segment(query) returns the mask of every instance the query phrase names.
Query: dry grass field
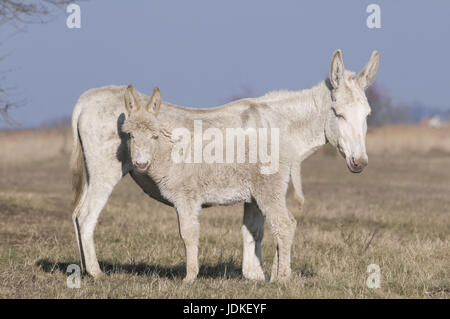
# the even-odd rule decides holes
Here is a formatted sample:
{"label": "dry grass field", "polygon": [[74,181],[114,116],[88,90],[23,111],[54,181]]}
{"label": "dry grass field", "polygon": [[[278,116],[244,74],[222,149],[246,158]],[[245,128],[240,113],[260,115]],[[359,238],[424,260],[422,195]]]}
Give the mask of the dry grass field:
{"label": "dry grass field", "polygon": [[[370,130],[368,138],[369,165],[361,175],[350,174],[342,159],[322,150],[303,163],[303,184],[306,201],[304,209],[300,210],[290,195],[288,201],[290,209],[299,221],[292,253],[293,279],[286,283],[252,282],[243,279],[241,273],[242,246],[240,230],[242,219],[242,205],[202,209],[199,261],[201,266],[198,280],[192,284],[183,284],[185,257],[174,210],[147,197],[129,177],[125,178],[115,190],[101,216],[95,233],[98,258],[102,268],[108,275],[97,281],[83,276],[80,290],[66,287],[67,265],[79,262],[70,209],[71,196],[69,166],[70,134],[60,130],[46,131],[0,132],[0,298],[450,298],[450,127],[436,129],[421,127],[396,126]],[[275,246],[268,225],[263,243],[263,255],[266,272],[270,270]],[[381,270],[381,288],[372,290],[366,286],[368,264],[378,264]]]}

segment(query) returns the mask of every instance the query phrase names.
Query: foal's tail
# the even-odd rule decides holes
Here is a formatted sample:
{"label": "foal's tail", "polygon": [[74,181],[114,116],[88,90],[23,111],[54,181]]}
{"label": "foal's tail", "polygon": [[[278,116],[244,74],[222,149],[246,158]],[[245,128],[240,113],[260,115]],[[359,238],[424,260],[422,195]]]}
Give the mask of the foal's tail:
{"label": "foal's tail", "polygon": [[78,129],[78,119],[80,114],[79,105],[77,105],[74,110],[72,117],[72,123],[73,143],[71,159],[72,182],[73,198],[73,209],[77,206],[80,200],[81,195],[83,191],[83,188],[86,182],[85,170],[85,166],[83,153],[81,141]]}

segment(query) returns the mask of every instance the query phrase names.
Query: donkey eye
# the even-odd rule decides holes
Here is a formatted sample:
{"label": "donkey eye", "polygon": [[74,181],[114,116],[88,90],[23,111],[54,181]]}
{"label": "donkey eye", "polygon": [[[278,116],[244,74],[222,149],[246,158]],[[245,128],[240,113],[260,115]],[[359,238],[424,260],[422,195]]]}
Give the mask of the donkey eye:
{"label": "donkey eye", "polygon": [[159,135],[156,135],[156,134],[151,137],[154,139],[158,139]]}
{"label": "donkey eye", "polygon": [[345,121],[345,116],[343,114],[337,113],[336,109],[333,107],[332,108],[332,109],[336,117],[340,119],[344,119]]}

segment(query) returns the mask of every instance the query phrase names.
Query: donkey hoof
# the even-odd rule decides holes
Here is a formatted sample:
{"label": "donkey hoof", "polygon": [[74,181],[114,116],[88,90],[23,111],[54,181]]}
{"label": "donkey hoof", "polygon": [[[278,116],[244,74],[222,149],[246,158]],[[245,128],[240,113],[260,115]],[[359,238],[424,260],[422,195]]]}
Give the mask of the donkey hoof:
{"label": "donkey hoof", "polygon": [[100,272],[98,273],[97,273],[94,275],[93,276],[94,280],[99,280],[107,276],[104,274],[106,273]]}
{"label": "donkey hoof", "polygon": [[91,271],[87,271],[87,274],[93,278],[93,279],[97,280],[102,278],[106,275],[99,269]]}
{"label": "donkey hoof", "polygon": [[183,283],[188,284],[193,283],[195,281],[196,277],[197,276],[187,276],[183,279]]}
{"label": "donkey hoof", "polygon": [[248,280],[263,281],[267,280],[266,276],[263,272],[257,271],[259,272],[254,271],[252,272],[244,272],[243,274],[244,278]]}
{"label": "donkey hoof", "polygon": [[279,274],[276,276],[271,276],[270,282],[281,282],[279,283],[290,281],[288,280],[292,277],[291,276],[290,274]]}

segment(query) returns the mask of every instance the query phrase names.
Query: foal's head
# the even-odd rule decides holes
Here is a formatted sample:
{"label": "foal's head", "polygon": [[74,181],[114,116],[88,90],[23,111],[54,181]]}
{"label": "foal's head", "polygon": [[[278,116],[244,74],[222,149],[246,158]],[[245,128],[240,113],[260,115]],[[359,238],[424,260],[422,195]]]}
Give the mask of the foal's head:
{"label": "foal's head", "polygon": [[332,103],[328,115],[325,133],[328,141],[337,148],[346,161],[347,165],[351,172],[358,173],[362,171],[368,164],[368,157],[366,151],[365,140],[367,128],[367,118],[371,111],[370,107],[365,94],[365,90],[373,81],[377,72],[379,63],[379,55],[377,51],[373,52],[367,64],[355,78],[355,73],[344,69],[341,50],[337,50],[333,55],[330,68],[330,78]]}
{"label": "foal's head", "polygon": [[128,115],[122,127],[124,132],[129,134],[129,147],[131,160],[136,170],[140,172],[146,172],[150,164],[151,160],[157,146],[157,141],[160,131],[160,127],[157,118],[161,102],[161,94],[159,88],[155,87],[152,95],[148,103],[143,108],[139,103],[135,97],[133,88],[130,84],[125,91],[125,105]]}

